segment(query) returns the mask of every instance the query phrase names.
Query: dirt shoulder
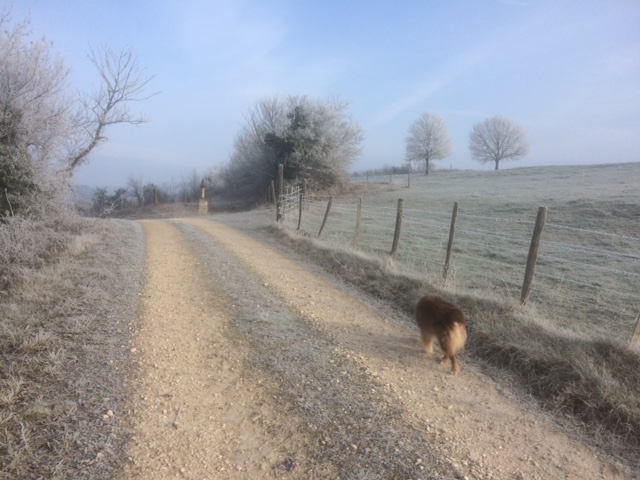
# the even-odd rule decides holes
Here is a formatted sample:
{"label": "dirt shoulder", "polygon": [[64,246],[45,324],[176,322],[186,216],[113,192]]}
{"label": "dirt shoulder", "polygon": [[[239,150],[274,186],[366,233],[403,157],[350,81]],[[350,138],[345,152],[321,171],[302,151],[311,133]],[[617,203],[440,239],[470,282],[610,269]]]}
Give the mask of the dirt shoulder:
{"label": "dirt shoulder", "polygon": [[131,375],[132,415],[135,439],[125,471],[125,478],[268,478],[285,475],[289,478],[576,478],[629,478],[536,413],[525,411],[467,364],[455,378],[421,349],[416,328],[382,315],[359,297],[316,275],[272,249],[226,225],[207,219],[187,219],[171,221],[142,221],[147,243],[147,282],[142,294],[140,326],[131,352],[137,363]]}

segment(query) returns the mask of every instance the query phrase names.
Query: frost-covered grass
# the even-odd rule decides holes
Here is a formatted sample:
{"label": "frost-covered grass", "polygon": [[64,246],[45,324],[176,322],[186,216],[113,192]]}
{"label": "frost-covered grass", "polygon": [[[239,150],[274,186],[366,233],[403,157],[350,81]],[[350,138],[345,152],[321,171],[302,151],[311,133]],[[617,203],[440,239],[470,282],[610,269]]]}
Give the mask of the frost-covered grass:
{"label": "frost-covered grass", "polygon": [[[543,206],[548,209],[529,305],[558,327],[593,336],[629,341],[640,306],[637,295],[640,285],[640,163],[580,167],[545,167],[513,169],[501,171],[437,171],[427,177],[413,174],[409,189],[407,176],[383,177],[357,177],[354,182],[361,187],[360,192],[336,196],[321,239],[329,244],[343,247],[354,243],[357,198],[362,197],[362,218],[358,249],[382,258],[388,258],[393,238],[398,200],[404,198],[404,216],[396,267],[401,271],[417,275],[450,291],[499,296],[509,300],[520,300],[527,258],[538,207]],[[326,208],[326,197],[316,196],[303,212],[302,234],[316,236]],[[459,204],[452,255],[446,283],[442,284],[444,264],[454,201]],[[287,217],[287,228],[296,229],[298,220],[297,211]]]}
{"label": "frost-covered grass", "polygon": [[[127,366],[128,342],[142,276],[144,248],[139,225],[126,221],[104,221],[81,234],[52,235],[61,239],[56,255],[45,262],[25,262],[25,269],[11,288],[0,295],[0,479],[53,478],[109,478],[126,458],[124,446],[128,438],[124,412],[125,399],[124,372]],[[39,233],[22,224],[24,239]],[[21,252],[27,252],[31,246],[24,246]],[[40,245],[38,238],[32,238],[34,244]]]}

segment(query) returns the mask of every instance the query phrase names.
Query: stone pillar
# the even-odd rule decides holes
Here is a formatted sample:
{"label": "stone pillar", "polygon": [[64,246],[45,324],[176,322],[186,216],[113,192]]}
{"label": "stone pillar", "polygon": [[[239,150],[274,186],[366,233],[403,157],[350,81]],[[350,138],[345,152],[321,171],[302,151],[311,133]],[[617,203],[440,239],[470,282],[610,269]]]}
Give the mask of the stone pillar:
{"label": "stone pillar", "polygon": [[205,189],[204,178],[201,183],[201,197],[199,201],[198,213],[201,214],[207,214],[209,209],[208,202],[205,197]]}

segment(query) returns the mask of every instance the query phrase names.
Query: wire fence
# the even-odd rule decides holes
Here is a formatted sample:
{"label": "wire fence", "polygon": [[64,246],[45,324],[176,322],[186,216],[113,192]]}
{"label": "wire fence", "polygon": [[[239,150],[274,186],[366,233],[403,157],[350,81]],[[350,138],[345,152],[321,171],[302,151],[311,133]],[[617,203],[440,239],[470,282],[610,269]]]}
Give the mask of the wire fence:
{"label": "wire fence", "polygon": [[[634,236],[546,223],[539,249],[534,281],[529,301],[540,315],[558,327],[583,334],[627,341],[631,338],[640,306],[640,239]],[[402,212],[402,223],[395,263],[399,270],[419,275],[429,282],[444,285],[448,289],[485,295],[489,293],[512,299],[520,298],[536,218],[501,217],[458,213],[446,283],[442,281],[451,225],[452,212],[405,208]],[[384,258],[389,258],[396,229],[398,209],[395,205],[383,206],[362,205],[359,231],[356,237],[358,207],[357,198],[333,199],[327,216],[327,199],[306,194],[300,210],[300,190],[287,192],[283,201],[284,225],[305,235],[318,236],[323,220],[327,218],[320,239],[332,245],[354,248]]]}
{"label": "wire fence", "polygon": [[301,188],[296,186],[297,187],[289,187],[285,189],[280,198],[280,202],[278,202],[277,206],[280,210],[280,214],[284,218],[290,217],[293,211],[294,212],[298,213],[299,207],[300,196]]}

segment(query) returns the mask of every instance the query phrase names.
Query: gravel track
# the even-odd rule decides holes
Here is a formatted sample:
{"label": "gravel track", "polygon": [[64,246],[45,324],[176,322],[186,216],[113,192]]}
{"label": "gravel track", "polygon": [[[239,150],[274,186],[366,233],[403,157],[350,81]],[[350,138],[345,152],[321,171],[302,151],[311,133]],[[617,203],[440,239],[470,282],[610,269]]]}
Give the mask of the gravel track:
{"label": "gravel track", "polygon": [[536,413],[524,410],[517,402],[501,393],[469,364],[456,376],[422,351],[416,329],[408,319],[390,318],[378,312],[364,296],[319,276],[270,247],[222,223],[208,219],[193,219],[141,221],[147,243],[146,282],[142,294],[139,324],[130,352],[135,361],[129,377],[134,438],[123,476],[130,479],[163,478],[244,478],[447,479],[451,478],[524,479],[621,479],[630,478]]}

